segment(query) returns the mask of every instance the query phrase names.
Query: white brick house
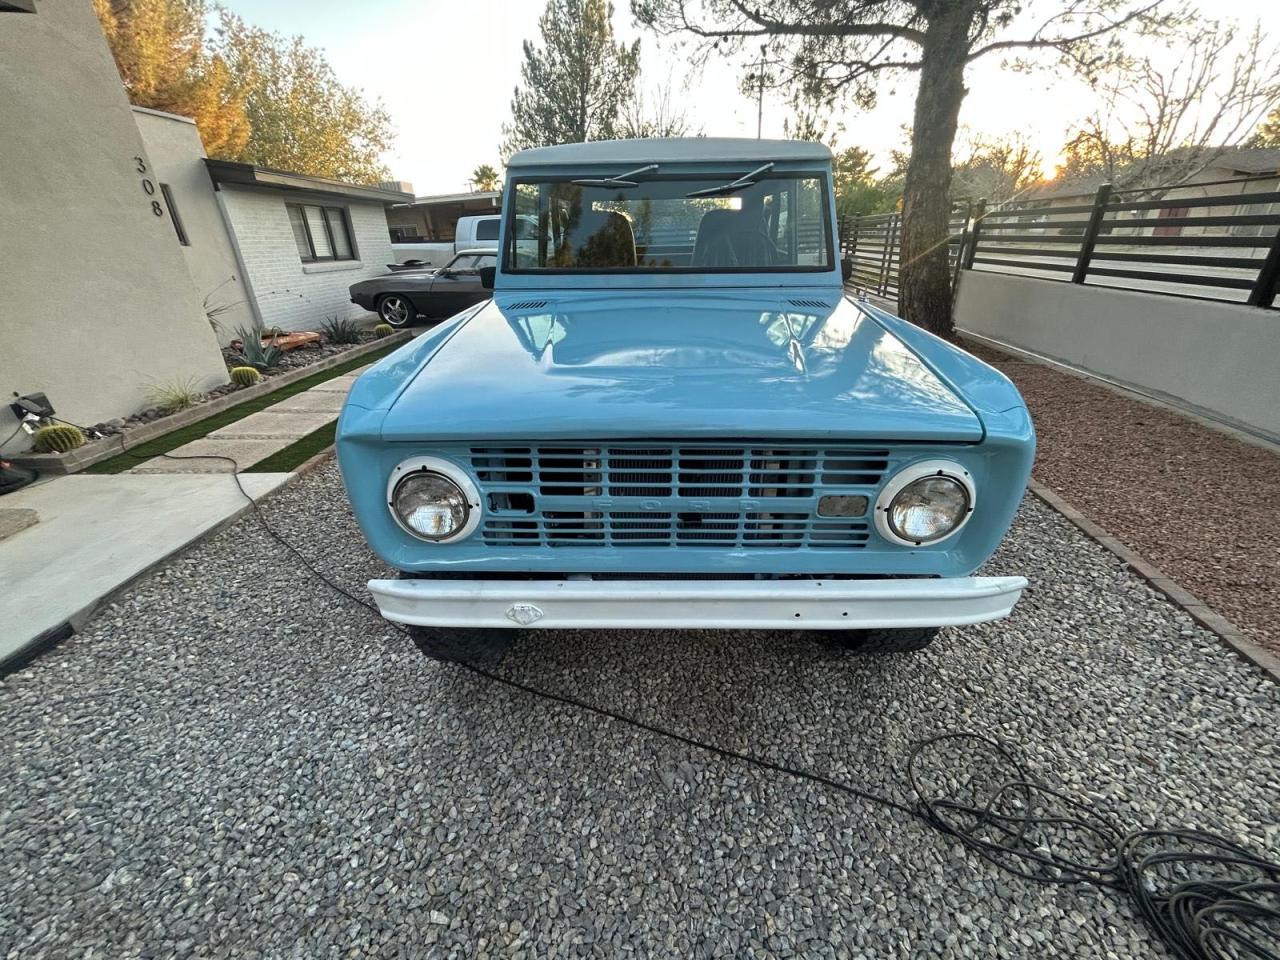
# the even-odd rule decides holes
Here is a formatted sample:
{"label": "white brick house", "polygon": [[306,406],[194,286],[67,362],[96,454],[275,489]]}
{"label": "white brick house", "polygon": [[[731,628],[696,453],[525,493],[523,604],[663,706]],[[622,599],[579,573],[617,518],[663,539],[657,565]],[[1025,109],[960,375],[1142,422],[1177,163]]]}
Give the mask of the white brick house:
{"label": "white brick house", "polygon": [[205,160],[240,264],[250,303],[263,326],[290,330],[317,329],[325,317],[360,317],[368,314],[349,300],[348,287],[358,280],[387,273],[387,265],[394,261],[385,211],[388,205],[412,200],[412,195],[370,186],[363,186],[225,161]]}

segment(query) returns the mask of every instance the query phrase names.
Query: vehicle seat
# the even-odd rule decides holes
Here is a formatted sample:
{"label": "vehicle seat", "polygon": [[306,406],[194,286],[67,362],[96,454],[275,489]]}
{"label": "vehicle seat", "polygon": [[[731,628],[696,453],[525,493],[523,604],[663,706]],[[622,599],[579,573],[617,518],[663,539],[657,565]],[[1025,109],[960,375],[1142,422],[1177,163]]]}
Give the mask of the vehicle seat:
{"label": "vehicle seat", "polygon": [[766,235],[760,222],[745,218],[743,212],[730,210],[711,210],[704,214],[699,224],[691,262],[694,266],[725,267],[746,267],[775,265],[778,258],[776,250]]}
{"label": "vehicle seat", "polygon": [[634,234],[630,221],[623,215],[615,211],[599,212],[587,210],[569,238],[570,249],[574,252],[573,265],[579,267],[633,267],[637,265],[637,255]]}

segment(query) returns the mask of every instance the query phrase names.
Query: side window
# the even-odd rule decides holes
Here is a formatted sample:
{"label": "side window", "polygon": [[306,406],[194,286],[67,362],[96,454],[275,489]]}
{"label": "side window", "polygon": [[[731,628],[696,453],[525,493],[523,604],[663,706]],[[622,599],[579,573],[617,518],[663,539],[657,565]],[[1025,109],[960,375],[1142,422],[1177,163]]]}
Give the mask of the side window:
{"label": "side window", "polygon": [[190,242],[174,202],[169,184],[161,183],[160,188],[180,245],[189,246]]}
{"label": "side window", "polygon": [[484,255],[476,258],[476,262],[475,265],[476,269],[482,269],[488,267],[496,267],[496,256],[492,255]]}
{"label": "side window", "polygon": [[479,221],[476,225],[475,239],[478,241],[497,241],[499,233],[500,218],[494,218]]}
{"label": "side window", "polygon": [[354,250],[346,213],[343,208],[287,203],[286,207],[294,240],[301,260],[305,262],[354,259]]}

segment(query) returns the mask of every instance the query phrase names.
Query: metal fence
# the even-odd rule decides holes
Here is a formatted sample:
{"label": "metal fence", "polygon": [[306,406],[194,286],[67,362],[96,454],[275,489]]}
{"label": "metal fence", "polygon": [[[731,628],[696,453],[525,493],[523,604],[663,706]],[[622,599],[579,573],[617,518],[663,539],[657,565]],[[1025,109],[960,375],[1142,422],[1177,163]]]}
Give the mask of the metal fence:
{"label": "metal fence", "polygon": [[[1011,201],[989,207],[983,200],[953,215],[948,241],[953,272],[968,269],[1269,307],[1275,307],[1280,270],[1280,194],[1275,176],[1118,191],[1105,184],[1092,195]],[[854,263],[850,285],[860,291],[896,299],[899,261],[899,214],[848,218],[841,221],[841,253]]]}
{"label": "metal fence", "polygon": [[[841,257],[852,261],[853,271],[849,285],[858,291],[896,300],[898,293],[898,279],[900,263],[900,235],[901,215],[897,213],[841,218],[839,225]],[[949,224],[948,253],[953,272],[958,271],[974,207],[970,203],[954,208]]]}

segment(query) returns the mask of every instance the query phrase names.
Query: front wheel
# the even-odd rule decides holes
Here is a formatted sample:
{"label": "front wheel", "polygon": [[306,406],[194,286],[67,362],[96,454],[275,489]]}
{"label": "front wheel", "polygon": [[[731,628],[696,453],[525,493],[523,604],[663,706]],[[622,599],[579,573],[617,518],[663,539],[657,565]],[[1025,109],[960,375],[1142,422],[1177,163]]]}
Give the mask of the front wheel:
{"label": "front wheel", "polygon": [[914,652],[925,648],[931,643],[940,631],[939,627],[923,628],[846,630],[829,632],[828,636],[839,645],[852,652],[859,654],[872,654]]}
{"label": "front wheel", "polygon": [[382,321],[396,328],[407,327],[416,315],[416,311],[408,299],[402,295],[390,294],[379,298],[376,307],[378,315]]}
{"label": "front wheel", "polygon": [[420,626],[407,626],[408,634],[422,654],[430,659],[441,661],[469,663],[494,663],[501,659],[514,643],[521,631],[515,629],[495,628],[455,628]]}

